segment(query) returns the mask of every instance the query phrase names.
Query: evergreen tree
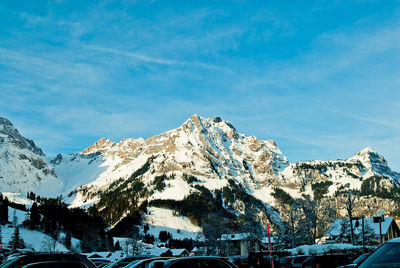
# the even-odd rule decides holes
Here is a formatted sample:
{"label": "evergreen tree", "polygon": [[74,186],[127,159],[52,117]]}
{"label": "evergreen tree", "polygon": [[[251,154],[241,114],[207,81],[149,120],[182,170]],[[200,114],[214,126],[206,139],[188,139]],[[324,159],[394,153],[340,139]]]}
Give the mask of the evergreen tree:
{"label": "evergreen tree", "polygon": [[38,207],[36,202],[34,202],[30,210],[30,224],[29,228],[32,230],[36,228],[40,223],[40,216]]}
{"label": "evergreen tree", "polygon": [[12,252],[16,252],[18,250],[16,249],[21,249],[25,248],[25,244],[23,240],[20,236],[18,221],[18,219],[14,212],[13,222],[14,224],[14,231],[11,237],[11,239],[9,243],[9,247],[10,247]]}
{"label": "evergreen tree", "polygon": [[154,236],[150,234],[146,234],[144,237],[144,242],[148,244],[153,244],[155,240],[155,237]]}
{"label": "evergreen tree", "polygon": [[[377,245],[378,243],[379,235],[376,234],[373,228],[368,222],[364,222],[364,239],[365,245]],[[362,243],[362,235],[361,224],[360,226],[360,236],[358,240]]]}
{"label": "evergreen tree", "polygon": [[115,244],[115,246],[114,246],[116,251],[118,251],[122,249],[118,240]]}
{"label": "evergreen tree", "polygon": [[147,232],[149,229],[149,224],[146,223],[143,228],[144,235],[145,234],[147,234]]}
{"label": "evergreen tree", "polygon": [[2,226],[0,223],[0,252],[1,252],[3,248],[2,247]]}
{"label": "evergreen tree", "polygon": [[67,232],[64,239],[64,244],[66,247],[66,248],[70,250],[72,245],[71,239],[72,241],[71,233],[69,232]]}
{"label": "evergreen tree", "polygon": [[160,231],[159,236],[160,237],[158,237],[160,241],[165,242],[172,237],[171,233],[170,233],[167,231]]}
{"label": "evergreen tree", "polygon": [[351,220],[343,218],[341,224],[341,229],[340,234],[337,240],[338,242],[347,243],[352,243],[352,237],[350,225],[350,221]]}
{"label": "evergreen tree", "polygon": [[7,197],[3,199],[0,206],[0,218],[1,224],[6,224],[8,221],[8,207],[9,203]]}

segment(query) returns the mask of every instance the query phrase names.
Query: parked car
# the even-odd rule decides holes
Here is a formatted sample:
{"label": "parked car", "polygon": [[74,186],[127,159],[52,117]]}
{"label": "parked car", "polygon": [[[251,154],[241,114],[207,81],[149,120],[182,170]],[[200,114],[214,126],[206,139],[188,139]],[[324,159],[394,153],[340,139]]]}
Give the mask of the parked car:
{"label": "parked car", "polygon": [[154,258],[151,258],[142,260],[138,260],[131,263],[124,267],[127,268],[149,268],[150,263],[154,261],[165,260],[171,259],[171,257],[158,257]]}
{"label": "parked car", "polygon": [[103,265],[103,266],[111,263],[112,262],[108,259],[104,258],[89,258],[98,268],[102,263]]}
{"label": "parked car", "polygon": [[352,258],[349,256],[345,254],[332,254],[328,255],[321,255],[311,256],[304,260],[303,264],[302,262],[302,267],[305,268],[336,268],[339,266],[352,263]]}
{"label": "parked car", "polygon": [[362,262],[369,254],[370,256],[370,253],[366,253],[361,255],[353,261],[353,263],[337,267],[340,268],[347,268],[356,267],[357,265],[358,264]]}
{"label": "parked car", "polygon": [[391,240],[390,240],[385,243],[376,250],[369,255],[355,267],[361,268],[374,267],[382,267],[389,268],[400,267],[400,238],[396,238]]}
{"label": "parked car", "polygon": [[132,256],[128,256],[117,261],[107,265],[106,268],[115,268],[124,267],[133,262],[133,261],[140,260],[157,257],[158,256],[150,255],[130,255]]}
{"label": "parked car", "polygon": [[108,265],[110,263],[102,263],[98,265],[97,268],[102,268]]}
{"label": "parked car", "polygon": [[29,264],[35,263],[46,262],[73,262],[82,263],[88,268],[96,268],[95,264],[90,261],[85,255],[69,253],[31,253],[33,254],[22,255],[15,258],[7,262],[0,266],[0,268],[19,268]]}
{"label": "parked car", "polygon": [[228,260],[232,263],[236,265],[237,267],[241,268],[245,268],[249,267],[248,264],[248,257],[246,256],[239,255],[235,255],[233,256],[228,256]]}
{"label": "parked car", "polygon": [[[270,253],[266,251],[266,252],[260,251],[262,252],[250,252],[248,258],[248,267],[253,267],[251,268],[259,267],[263,267],[263,268],[267,267],[271,267],[271,260]],[[272,251],[271,254],[274,265],[274,267],[279,267],[280,259],[289,255],[289,253],[285,251]]]}
{"label": "parked car", "polygon": [[154,261],[150,263],[149,268],[204,268],[208,268],[206,267],[213,268],[238,268],[230,262],[225,258],[221,257],[203,256],[197,256],[195,257],[185,257],[172,259],[168,260],[164,260]]}
{"label": "parked car", "polygon": [[307,255],[299,255],[297,256],[289,256],[281,258],[280,261],[279,267],[282,268],[302,267],[302,263],[309,257],[311,256]]}
{"label": "parked car", "polygon": [[22,267],[23,268],[72,268],[70,267],[77,268],[87,268],[87,267],[84,263],[72,261],[49,261],[45,262],[40,262],[28,264]]}

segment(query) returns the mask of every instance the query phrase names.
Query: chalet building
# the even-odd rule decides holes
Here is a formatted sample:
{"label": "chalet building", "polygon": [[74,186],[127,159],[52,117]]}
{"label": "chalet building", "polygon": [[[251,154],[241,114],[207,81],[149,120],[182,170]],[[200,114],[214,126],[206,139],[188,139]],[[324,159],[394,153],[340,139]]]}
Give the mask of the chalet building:
{"label": "chalet building", "polygon": [[239,233],[237,234],[223,234],[220,239],[221,245],[221,252],[223,256],[238,255],[247,256],[249,252],[254,251],[259,251],[261,246],[261,241],[254,235],[250,233]]}
{"label": "chalet building", "polygon": [[[388,240],[398,237],[400,237],[400,230],[398,225],[393,217],[383,217],[381,224],[382,241],[385,242]],[[342,220],[337,219],[334,222],[326,232],[321,240],[327,244],[333,243],[337,243],[337,241],[342,232]],[[374,222],[374,218],[364,218],[364,225],[368,225],[372,229],[376,236],[376,243],[380,243],[380,226],[379,222]],[[354,234],[361,238],[362,227],[361,220],[362,219],[358,219],[358,225],[356,220],[352,220],[354,230]]]}
{"label": "chalet building", "polygon": [[107,259],[113,262],[124,257],[125,257],[125,253],[122,251],[118,251],[112,252],[107,251],[103,252],[99,252],[83,253],[80,254],[86,255],[89,259],[97,259],[99,258],[103,259]]}
{"label": "chalet building", "polygon": [[191,256],[206,256],[207,254],[207,247],[195,247],[195,249],[194,247],[190,253]]}
{"label": "chalet building", "polygon": [[185,249],[170,249],[172,253],[172,256],[175,257],[185,257],[189,256],[189,252]]}
{"label": "chalet building", "polygon": [[142,254],[149,255],[157,256],[162,257],[172,257],[173,255],[173,253],[171,249],[167,248],[161,248],[155,247],[153,248],[145,249],[142,253]]}

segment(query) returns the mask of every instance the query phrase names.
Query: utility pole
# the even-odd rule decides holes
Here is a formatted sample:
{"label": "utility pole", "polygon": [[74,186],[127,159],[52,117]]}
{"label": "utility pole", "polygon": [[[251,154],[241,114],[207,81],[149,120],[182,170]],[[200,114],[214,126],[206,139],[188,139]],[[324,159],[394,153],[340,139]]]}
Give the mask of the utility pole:
{"label": "utility pole", "polygon": [[383,214],[380,216],[374,216],[373,218],[373,222],[375,223],[379,223],[380,237],[380,244],[383,244],[382,233],[382,229],[381,224],[384,220],[384,216]]}
{"label": "utility pole", "polygon": [[362,254],[366,253],[365,252],[365,245],[364,230],[364,218],[365,216],[363,215],[361,216],[362,220]]}

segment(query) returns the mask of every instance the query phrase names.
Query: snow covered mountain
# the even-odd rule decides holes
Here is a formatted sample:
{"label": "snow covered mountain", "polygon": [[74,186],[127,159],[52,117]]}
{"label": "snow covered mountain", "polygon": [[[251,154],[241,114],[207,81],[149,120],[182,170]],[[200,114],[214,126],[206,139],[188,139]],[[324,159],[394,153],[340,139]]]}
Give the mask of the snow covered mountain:
{"label": "snow covered mountain", "polygon": [[[232,124],[217,117],[213,119],[207,119],[194,115],[178,128],[147,139],[126,139],[116,144],[103,138],[85,150],[79,155],[73,155],[73,159],[67,157],[58,162],[53,161],[57,174],[68,163],[70,167],[75,166],[75,174],[82,170],[82,166],[78,164],[82,158],[93,158],[102,156],[102,163],[100,167],[105,169],[96,179],[85,185],[74,200],[72,204],[78,206],[97,201],[99,197],[96,193],[106,191],[119,178],[121,183],[151,159],[151,164],[147,172],[142,175],[142,180],[149,188],[154,188],[154,178],[163,175],[175,177],[167,182],[171,187],[166,187],[163,191],[155,190],[152,199],[171,199],[182,200],[193,188],[184,178],[188,176],[196,177],[197,183],[211,190],[218,189],[228,185],[230,179],[245,187],[249,193],[258,191],[275,179],[284,168],[288,166],[288,161],[273,141],[261,141],[254,137],[248,137],[237,132]],[[93,163],[98,166],[98,161]]]}
{"label": "snow covered mountain", "polygon": [[[284,190],[294,198],[301,198],[305,194],[315,197],[317,187],[325,187],[317,193],[323,197],[331,197],[338,191],[354,188],[364,195],[375,194],[386,199],[391,189],[399,189],[400,174],[391,170],[384,158],[368,147],[347,160],[323,161],[313,161],[290,163],[273,141],[265,141],[239,133],[231,123],[218,117],[207,119],[194,115],[177,128],[150,138],[125,139],[117,143],[103,138],[81,152],[67,155],[59,155],[50,161],[30,140],[23,138],[7,119],[0,117],[0,192],[23,192],[32,191],[45,195],[47,189],[53,189],[47,195],[61,195],[72,207],[92,205],[103,214],[110,224],[115,224],[122,218],[134,212],[143,203],[149,203],[152,211],[162,211],[153,207],[157,204],[165,209],[187,202],[198,193],[203,198],[213,198],[216,202],[208,207],[222,208],[238,218],[248,214],[262,222],[270,221],[275,222],[280,221],[277,209],[279,202],[274,194],[277,188]],[[145,216],[152,222],[160,216]],[[187,231],[198,230],[192,226]],[[191,213],[185,212],[189,218]]]}
{"label": "snow covered mountain", "polygon": [[[388,190],[400,187],[400,173],[392,171],[383,157],[369,147],[368,147],[348,159],[344,160],[322,161],[312,161],[292,163],[280,174],[282,181],[281,186],[289,188],[294,188],[298,191],[290,191],[294,196],[298,196],[302,193],[313,195],[311,187],[317,183],[328,182],[329,186],[326,195],[331,196],[338,190],[348,189],[359,190],[363,195],[363,191],[369,190],[371,180],[378,180],[382,187]],[[376,184],[370,193],[379,194]]]}
{"label": "snow covered mountain", "polygon": [[0,117],[0,192],[13,192],[20,193],[25,195],[28,191],[35,191],[43,193],[47,192],[45,188],[50,184],[54,185],[59,183],[54,168],[44,160],[45,156],[41,149],[37,147],[33,141],[22,137],[18,131],[7,118]]}

